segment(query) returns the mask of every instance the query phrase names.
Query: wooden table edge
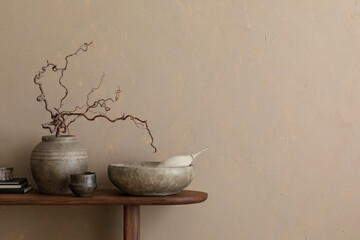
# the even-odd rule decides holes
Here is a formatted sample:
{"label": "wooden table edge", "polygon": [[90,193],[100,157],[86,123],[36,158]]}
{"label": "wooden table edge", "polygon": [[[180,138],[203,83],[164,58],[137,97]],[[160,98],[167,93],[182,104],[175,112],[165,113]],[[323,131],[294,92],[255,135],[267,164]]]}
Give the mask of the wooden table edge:
{"label": "wooden table edge", "polygon": [[35,190],[25,194],[0,194],[0,205],[58,205],[62,206],[71,205],[145,205],[183,205],[200,203],[206,201],[208,197],[208,193],[191,190],[184,190],[175,195],[167,196],[156,196],[152,197],[144,196],[135,196],[123,195],[116,189],[98,189],[92,197],[76,197],[71,194],[69,195],[50,195],[42,194]]}

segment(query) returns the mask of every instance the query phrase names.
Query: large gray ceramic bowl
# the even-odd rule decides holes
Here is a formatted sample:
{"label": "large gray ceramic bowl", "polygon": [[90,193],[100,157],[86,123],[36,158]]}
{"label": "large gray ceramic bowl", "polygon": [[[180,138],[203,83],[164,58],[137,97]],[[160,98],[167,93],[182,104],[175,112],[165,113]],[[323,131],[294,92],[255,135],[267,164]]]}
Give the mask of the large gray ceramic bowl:
{"label": "large gray ceramic bowl", "polygon": [[190,184],[194,176],[194,166],[182,167],[156,167],[160,162],[121,162],[123,163],[110,164],[108,167],[108,175],[112,183],[120,190],[130,195],[152,196],[171,195],[176,194]]}

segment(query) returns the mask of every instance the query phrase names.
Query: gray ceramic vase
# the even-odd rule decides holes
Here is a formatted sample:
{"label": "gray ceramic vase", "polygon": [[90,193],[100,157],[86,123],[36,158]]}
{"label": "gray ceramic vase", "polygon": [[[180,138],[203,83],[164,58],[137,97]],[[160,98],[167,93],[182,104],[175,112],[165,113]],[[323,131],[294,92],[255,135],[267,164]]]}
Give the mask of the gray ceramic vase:
{"label": "gray ceramic vase", "polygon": [[88,155],[86,150],[80,145],[75,136],[69,135],[64,136],[43,136],[41,141],[32,151],[30,164],[33,177],[38,186],[40,192],[46,194],[67,194],[71,193],[69,186],[70,179],[70,175],[79,172],[86,172],[88,167],[87,162]]}

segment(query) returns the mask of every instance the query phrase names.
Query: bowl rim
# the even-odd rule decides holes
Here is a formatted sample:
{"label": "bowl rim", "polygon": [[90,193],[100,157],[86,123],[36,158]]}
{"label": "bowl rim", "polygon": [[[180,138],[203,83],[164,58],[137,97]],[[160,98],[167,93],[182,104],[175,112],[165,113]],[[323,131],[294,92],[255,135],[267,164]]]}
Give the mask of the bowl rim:
{"label": "bowl rim", "polygon": [[[143,168],[164,169],[179,169],[194,168],[194,166],[192,164],[188,166],[174,167],[160,166],[147,166],[135,165],[137,163],[156,163],[160,164],[162,162],[156,161],[133,161],[135,162],[129,161],[124,162],[112,163],[108,165],[109,169],[110,167],[127,168]],[[125,163],[129,163],[132,164],[127,166],[123,165],[119,165],[122,164],[127,164]],[[134,165],[132,165],[133,163]]]}

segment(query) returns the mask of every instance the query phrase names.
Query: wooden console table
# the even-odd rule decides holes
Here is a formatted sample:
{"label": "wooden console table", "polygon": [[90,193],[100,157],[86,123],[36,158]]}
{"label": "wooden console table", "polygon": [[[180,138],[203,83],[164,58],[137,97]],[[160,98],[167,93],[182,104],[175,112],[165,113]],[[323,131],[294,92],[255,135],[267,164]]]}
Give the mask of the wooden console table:
{"label": "wooden console table", "polygon": [[175,195],[169,196],[150,197],[122,195],[117,189],[99,189],[90,197],[75,197],[72,195],[44,195],[35,190],[33,190],[25,194],[0,194],[0,205],[124,205],[124,240],[140,240],[140,205],[178,205],[199,203],[205,201],[207,198],[207,193],[196,191],[184,190]]}

